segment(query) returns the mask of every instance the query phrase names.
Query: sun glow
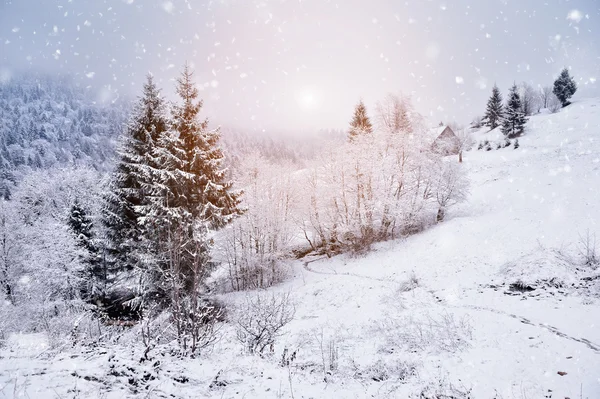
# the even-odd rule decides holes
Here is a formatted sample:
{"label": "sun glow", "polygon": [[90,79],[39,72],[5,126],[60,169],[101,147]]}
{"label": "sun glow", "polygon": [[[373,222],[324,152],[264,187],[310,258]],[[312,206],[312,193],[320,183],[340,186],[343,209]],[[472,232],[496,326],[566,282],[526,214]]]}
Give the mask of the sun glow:
{"label": "sun glow", "polygon": [[310,88],[306,88],[297,93],[296,97],[298,104],[301,108],[309,110],[315,108],[318,104],[318,98],[317,93],[314,89]]}

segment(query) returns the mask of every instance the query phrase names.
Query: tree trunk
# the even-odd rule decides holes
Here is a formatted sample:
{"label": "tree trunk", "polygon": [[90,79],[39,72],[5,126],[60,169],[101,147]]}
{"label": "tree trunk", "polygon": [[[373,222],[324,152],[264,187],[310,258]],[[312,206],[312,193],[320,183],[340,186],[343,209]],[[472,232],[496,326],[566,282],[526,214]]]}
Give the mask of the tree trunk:
{"label": "tree trunk", "polygon": [[440,207],[438,210],[436,219],[438,223],[439,222],[442,222],[444,220],[445,212],[443,207]]}

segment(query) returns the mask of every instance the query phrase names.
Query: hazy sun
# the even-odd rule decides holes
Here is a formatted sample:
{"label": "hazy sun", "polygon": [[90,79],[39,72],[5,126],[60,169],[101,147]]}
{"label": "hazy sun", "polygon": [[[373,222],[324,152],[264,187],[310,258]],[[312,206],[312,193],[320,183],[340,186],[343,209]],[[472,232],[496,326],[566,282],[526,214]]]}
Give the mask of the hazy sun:
{"label": "hazy sun", "polygon": [[317,97],[315,91],[311,89],[304,89],[297,94],[297,99],[299,106],[305,109],[311,109],[316,107],[317,103]]}

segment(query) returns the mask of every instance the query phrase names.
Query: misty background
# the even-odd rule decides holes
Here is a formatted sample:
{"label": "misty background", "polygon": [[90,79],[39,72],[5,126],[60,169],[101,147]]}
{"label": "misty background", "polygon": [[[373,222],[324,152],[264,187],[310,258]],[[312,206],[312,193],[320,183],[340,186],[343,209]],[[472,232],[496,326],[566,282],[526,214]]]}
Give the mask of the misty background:
{"label": "misty background", "polygon": [[17,0],[0,2],[0,81],[27,71],[72,75],[78,84],[98,92],[98,101],[106,101],[138,95],[146,72],[153,72],[168,98],[174,97],[174,81],[186,59],[195,69],[195,75],[205,106],[203,113],[212,123],[250,130],[306,131],[321,128],[347,128],[355,104],[361,97],[372,114],[375,103],[388,92],[411,94],[416,109],[434,121],[467,123],[474,116],[482,113],[493,84],[497,83],[505,97],[511,83],[525,81],[535,86],[550,85],[563,67],[570,67],[579,85],[578,98],[599,95],[600,47],[599,23],[600,5],[597,0],[552,1],[542,2],[538,0],[450,1],[384,1],[267,0],[263,1],[121,0],[86,1],[76,0]]}

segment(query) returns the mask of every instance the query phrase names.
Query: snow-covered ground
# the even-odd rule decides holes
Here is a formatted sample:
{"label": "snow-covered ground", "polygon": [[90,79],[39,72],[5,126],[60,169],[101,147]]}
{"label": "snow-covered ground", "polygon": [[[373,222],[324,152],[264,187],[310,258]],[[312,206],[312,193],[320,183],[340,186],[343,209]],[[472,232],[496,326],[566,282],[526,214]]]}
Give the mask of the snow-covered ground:
{"label": "snow-covered ground", "polygon": [[[49,349],[45,336],[12,336],[0,351],[0,397],[51,398],[93,397],[286,398],[461,398],[459,392],[470,392],[471,398],[600,398],[600,280],[582,280],[599,274],[579,265],[578,242],[586,230],[600,234],[597,217],[600,213],[600,99],[580,100],[558,113],[530,117],[526,136],[519,139],[519,147],[466,152],[463,167],[468,169],[471,182],[470,200],[448,211],[447,220],[420,234],[392,242],[381,243],[363,257],[310,258],[294,263],[289,280],[269,291],[290,293],[296,305],[295,319],[286,327],[286,334],[278,342],[271,357],[244,355],[231,326],[225,326],[223,339],[209,352],[195,359],[180,360],[157,354],[152,363],[138,363],[144,349],[133,344],[95,349],[67,348],[58,353]],[[232,305],[243,299],[247,293],[231,293],[221,298]],[[476,132],[475,141],[495,140],[494,133]],[[522,293],[509,288],[516,281],[535,290]],[[284,349],[297,356],[282,367]],[[455,393],[451,396],[435,396],[436,392]]]}

